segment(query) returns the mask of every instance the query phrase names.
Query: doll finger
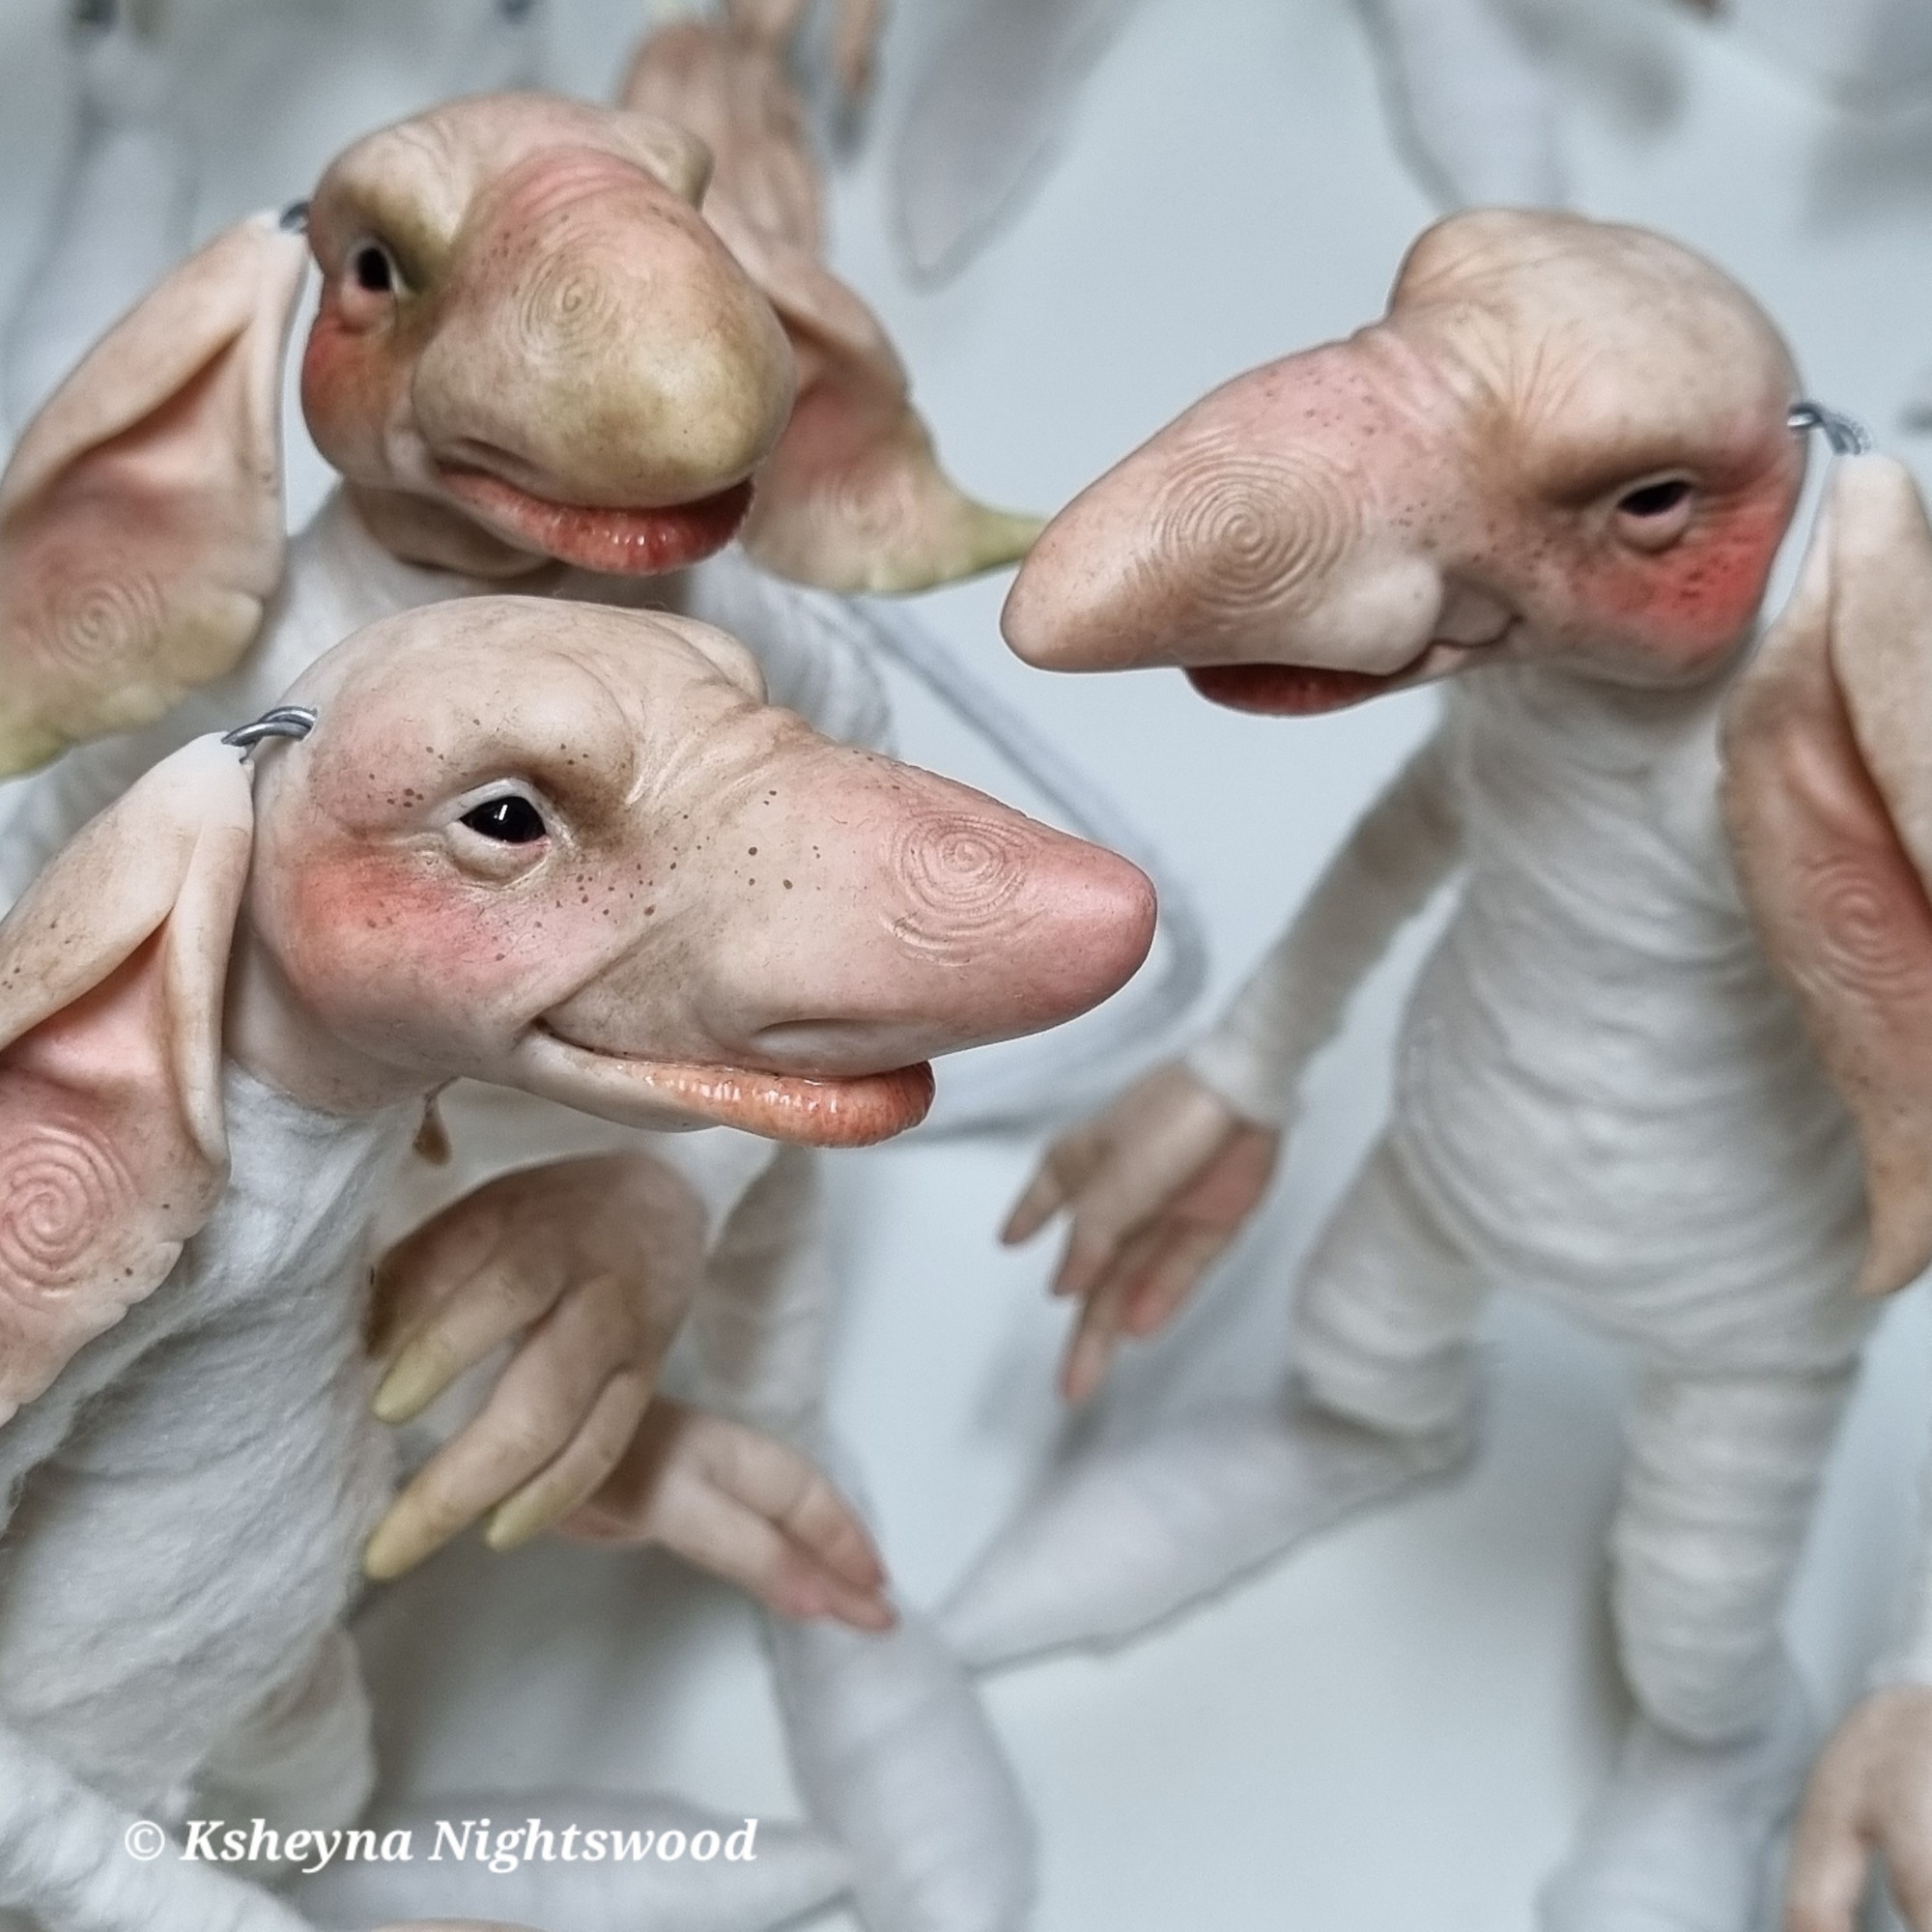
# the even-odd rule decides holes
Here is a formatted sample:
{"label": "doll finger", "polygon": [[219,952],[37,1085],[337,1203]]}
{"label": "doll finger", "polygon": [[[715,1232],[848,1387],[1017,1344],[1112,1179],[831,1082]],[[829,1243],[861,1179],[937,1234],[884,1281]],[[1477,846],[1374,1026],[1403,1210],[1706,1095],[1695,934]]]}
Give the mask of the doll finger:
{"label": "doll finger", "polygon": [[[364,1573],[380,1579],[401,1575],[473,1522],[557,1459],[582,1427],[622,1357],[615,1349],[628,1333],[621,1314],[611,1313],[622,1286],[606,1279],[568,1294],[508,1366],[480,1412],[428,1463],[391,1506],[364,1549]],[[649,1381],[656,1365],[630,1364]]]}
{"label": "doll finger", "polygon": [[658,1539],[683,1558],[745,1589],[781,1614],[804,1620],[832,1614],[862,1629],[884,1629],[894,1616],[877,1593],[858,1591],[827,1573],[766,1518],[701,1477],[682,1474],[665,1485]]}
{"label": "doll finger", "polygon": [[1073,1212],[1066,1242],[1053,1283],[1053,1293],[1065,1296],[1091,1296],[1102,1286],[1138,1266],[1159,1208],[1113,1173],[1106,1173],[1081,1195]]}
{"label": "doll finger", "polygon": [[1097,1163],[1091,1137],[1083,1130],[1060,1139],[1049,1148],[1034,1177],[1008,1215],[999,1236],[1004,1245],[1017,1245],[1029,1239],[1073,1198]]}
{"label": "doll finger", "polygon": [[472,1195],[456,1202],[390,1247],[375,1264],[364,1336],[371,1355],[386,1356],[430,1312],[488,1265],[500,1247],[503,1230],[501,1215]]}
{"label": "doll finger", "polygon": [[652,1398],[652,1378],[640,1369],[622,1370],[608,1382],[574,1438],[544,1470],[497,1506],[491,1516],[484,1537],[491,1549],[507,1552],[577,1513],[601,1488],[622,1459]]}
{"label": "doll finger", "polygon": [[1196,1291],[1206,1273],[1229,1243],[1230,1234],[1218,1228],[1184,1225],[1169,1234],[1153,1260],[1139,1275],[1125,1298],[1122,1326],[1131,1336],[1146,1336],[1162,1328]]}
{"label": "doll finger", "polygon": [[413,1417],[469,1367],[550,1313],[563,1284],[552,1271],[529,1264],[530,1258],[520,1253],[482,1268],[437,1300],[399,1347],[373,1399],[374,1411],[381,1421],[396,1425]]}
{"label": "doll finger", "polygon": [[1119,1291],[1104,1287],[1088,1298],[1064,1355],[1060,1379],[1063,1398],[1074,1406],[1088,1401],[1103,1382],[1118,1345]]}
{"label": "doll finger", "polygon": [[704,1469],[712,1483],[767,1519],[789,1540],[848,1584],[867,1594],[876,1593],[887,1579],[884,1565],[867,1529],[847,1501],[810,1461],[781,1442],[719,1418],[698,1418],[699,1424],[719,1432],[704,1457]]}

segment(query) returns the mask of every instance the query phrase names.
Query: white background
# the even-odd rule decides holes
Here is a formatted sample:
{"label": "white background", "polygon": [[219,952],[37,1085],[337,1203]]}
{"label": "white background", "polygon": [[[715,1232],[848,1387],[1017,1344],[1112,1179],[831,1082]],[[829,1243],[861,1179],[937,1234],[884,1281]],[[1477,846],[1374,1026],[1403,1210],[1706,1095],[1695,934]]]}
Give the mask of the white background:
{"label": "white background", "polygon": [[[1602,1536],[1616,1480],[1622,1368],[1611,1353],[1531,1308],[1495,1314],[1488,1450],[1474,1475],[1333,1536],[1204,1613],[1109,1659],[1048,1662],[990,1685],[988,1704],[1040,1823],[1043,1932],[1171,1932],[1180,1926],[1512,1932],[1567,1839],[1624,1718],[1603,1611]],[[1359,20],[1340,0],[1145,0],[1080,102],[1060,165],[1023,216],[958,283],[919,294],[898,273],[888,225],[886,140],[923,56],[960,0],[899,0],[871,135],[837,182],[835,262],[888,319],[953,471],[990,500],[1049,509],[1209,385],[1243,367],[1348,329],[1377,313],[1403,247],[1431,213],[1389,144]],[[1672,231],[1739,273],[1784,324],[1815,393],[1864,417],[1906,455],[1897,411],[1932,343],[1932,92],[1871,116],[1837,109],[1737,37],[1645,0],[1549,0],[1548,25],[1579,204]],[[505,1561],[457,1549],[376,1606],[392,1783],[427,1793],[468,1786],[676,1786],[727,1812],[795,1809],[751,1616],[728,1595],[658,1561],[542,1548]],[[1029,1167],[1028,1146],[988,1144],[840,1156],[834,1180],[846,1303],[837,1347],[835,1412],[862,1461],[900,1591],[931,1603],[1043,1465],[1060,1430],[1048,1385],[1063,1321],[1041,1294],[1047,1252],[999,1253],[991,1230]],[[1205,706],[1172,673],[1055,681],[1004,656],[995,582],[927,599],[927,615],[1133,810],[1195,886],[1211,926],[1218,996],[1257,953],[1431,713],[1427,696],[1307,724],[1241,719]],[[209,148],[199,230],[300,193],[342,141],[428,99],[479,0],[177,0],[194,119]],[[1282,1309],[1293,1265],[1374,1127],[1384,1101],[1386,1041],[1414,939],[1318,1069],[1292,1165],[1267,1214],[1178,1338],[1130,1366],[1128,1384],[1176,1404],[1264,1385],[1282,1374]],[[1794,1643],[1816,1690],[1835,1708],[1857,1691],[1908,1559],[1932,1364],[1932,1324],[1908,1299],[1880,1334],[1793,1611]],[[12,285],[44,216],[69,107],[54,0],[7,0],[0,35],[0,286]],[[551,51],[556,83],[605,93],[642,11],[633,0],[558,0]],[[909,755],[1002,782],[918,700],[906,710]],[[296,454],[298,508],[320,491],[319,465]]]}

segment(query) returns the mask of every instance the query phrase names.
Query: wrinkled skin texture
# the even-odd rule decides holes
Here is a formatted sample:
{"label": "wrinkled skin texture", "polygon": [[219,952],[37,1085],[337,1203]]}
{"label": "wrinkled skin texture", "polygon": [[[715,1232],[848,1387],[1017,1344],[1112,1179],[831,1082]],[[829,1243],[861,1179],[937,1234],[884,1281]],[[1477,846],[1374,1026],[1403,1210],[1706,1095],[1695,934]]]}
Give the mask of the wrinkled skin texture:
{"label": "wrinkled skin texture", "polygon": [[[356,143],[326,172],[310,211],[311,239],[327,283],[302,365],[303,411],[319,446],[348,480],[359,511],[383,543],[406,558],[501,579],[531,575],[554,558],[611,575],[655,574],[699,559],[741,531],[751,554],[781,575],[837,590],[916,589],[1015,560],[1038,526],[973,504],[943,476],[898,361],[867,309],[803,246],[758,230],[725,194],[699,215],[710,164],[703,143],[668,120],[526,94],[461,101]],[[699,96],[746,119],[735,68]]]}
{"label": "wrinkled skin texture", "polygon": [[[1409,252],[1383,322],[1228,383],[1084,493],[1050,525],[1014,584],[1002,623],[1016,653],[1043,668],[1085,670],[1178,665],[1211,700],[1278,716],[1321,712],[1488,663],[1520,659],[1561,663],[1605,680],[1643,687],[1691,683],[1722,669],[1745,638],[1803,478],[1804,447],[1784,427],[1797,381],[1787,351],[1750,299],[1701,260],[1657,237],[1566,215],[1482,213],[1438,223]],[[1260,1197],[1256,1150],[1205,1081],[1179,1065],[1158,1073],[1168,1106],[1123,1112],[1096,1160],[1086,1128],[1057,1144],[1013,1228],[1017,1237],[1065,1207],[1076,1232],[1061,1280],[1082,1283],[1091,1307],[1078,1341],[1081,1389],[1092,1389],[1110,1333],[1172,1315]],[[1197,1203],[1216,1203],[1211,1241]],[[1166,1262],[1143,1290],[1151,1253]],[[1083,1178],[1049,1188],[1055,1169]]]}
{"label": "wrinkled skin texture", "polygon": [[[460,102],[357,142],[326,170],[309,210],[309,236],[326,286],[301,364],[303,413],[322,452],[348,480],[366,521],[399,554],[503,579],[528,574],[555,555],[588,569],[624,573],[676,568],[723,546],[744,518],[749,478],[775,446],[792,405],[792,379],[782,328],[696,211],[708,165],[699,144],[668,124],[534,94]],[[627,327],[631,315],[653,317],[649,330]]]}
{"label": "wrinkled skin texture", "polygon": [[1872,1693],[1852,1711],[1817,1762],[1795,1828],[1784,1923],[1786,1932],[1853,1932],[1874,1855],[1882,1857],[1891,1893],[1913,1932],[1932,1928],[1932,1688],[1901,1684]]}
{"label": "wrinkled skin texture", "polygon": [[[1045,1006],[1103,997],[1133,970],[1151,938],[1151,895],[1134,868],[946,781],[830,743],[763,702],[754,665],[728,638],[687,621],[514,599],[473,599],[378,624],[326,655],[291,696],[320,713],[306,737],[257,752],[254,773],[210,736],[162,763],[55,861],[0,931],[8,1035],[0,1051],[0,1109],[14,1152],[37,1129],[59,1157],[11,1185],[0,1239],[0,1356],[30,1406],[0,1437],[0,1492],[10,1511],[72,1419],[137,1357],[92,1356],[80,1385],[60,1378],[78,1351],[153,1291],[224,1193],[223,1057],[275,1095],[342,1122],[300,1149],[400,1152],[407,1111],[453,1076],[529,1088],[610,1118],[652,1126],[731,1120],[807,1145],[871,1139],[916,1121],[930,1088],[922,1048],[1027,1024]],[[840,1616],[868,1631],[891,1625],[878,1560],[855,1517],[799,1455],[748,1430],[667,1406],[613,1426],[594,1473],[579,1459],[548,1471],[590,1536],[668,1544],[798,1614]],[[629,1293],[569,1297],[554,1312],[575,1364],[631,1391],[656,1365]],[[19,1269],[69,1238],[58,1333],[39,1321]],[[52,1740],[22,1742],[0,1724],[1,1787],[17,1815]],[[207,1708],[211,1725],[237,1724],[272,1683],[256,1668]],[[322,1636],[341,1599],[310,1582],[294,1598],[302,1642]],[[301,1461],[260,1474],[267,1510],[290,1505],[314,1474]],[[18,1548],[61,1531],[58,1500],[14,1521]],[[169,1869],[154,1881],[180,1913],[211,1880]],[[195,1571],[189,1548],[174,1579],[186,1593],[238,1586]],[[185,1474],[175,1469],[137,1507],[180,1506]],[[341,1264],[301,1290],[355,1285],[353,1234]],[[0,1839],[0,1880],[14,1885],[23,1842]],[[240,1601],[291,1588],[271,1564]],[[350,1167],[348,1185],[377,1199],[384,1177]],[[189,1275],[203,1285],[220,1258],[198,1247]],[[103,1801],[86,1829],[120,1829]],[[169,1360],[193,1382],[191,1346]],[[128,1198],[97,1200],[103,1174]]]}
{"label": "wrinkled skin texture", "polygon": [[[259,780],[251,947],[230,1015],[230,1043],[248,1065],[300,1098],[340,1107],[469,1075],[634,1124],[726,1123],[813,1145],[861,1143],[904,1129],[924,1112],[930,1054],[1051,1024],[1116,989],[1151,943],[1151,895],[1136,868],[946,781],[831,744],[761,700],[755,667],[730,639],[680,619],[474,599],[375,626],[321,662],[293,694],[324,716],[298,755],[272,755]],[[512,811],[516,841],[477,834],[461,814],[491,807]]]}

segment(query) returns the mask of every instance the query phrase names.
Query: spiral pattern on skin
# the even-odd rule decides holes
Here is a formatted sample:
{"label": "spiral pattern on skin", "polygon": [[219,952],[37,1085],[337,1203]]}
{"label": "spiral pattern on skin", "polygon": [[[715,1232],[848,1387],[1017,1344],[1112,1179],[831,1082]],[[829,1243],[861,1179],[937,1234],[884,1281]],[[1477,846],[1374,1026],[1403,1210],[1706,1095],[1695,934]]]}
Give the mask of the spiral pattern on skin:
{"label": "spiral pattern on skin", "polygon": [[1359,517],[1338,469],[1308,451],[1257,452],[1231,450],[1217,440],[1206,440],[1174,460],[1151,510],[1149,577],[1154,583],[1185,582],[1188,608],[1201,634],[1210,637],[1238,637],[1262,617],[1291,609],[1304,587],[1320,583],[1359,534]]}
{"label": "spiral pattern on skin", "polygon": [[911,905],[893,922],[894,933],[910,947],[928,952],[967,951],[987,934],[1008,925],[1025,876],[1026,840],[1003,828],[967,813],[925,815],[900,830],[894,841],[891,869]]}
{"label": "spiral pattern on skin", "polygon": [[533,359],[574,361],[583,357],[600,357],[639,325],[635,317],[627,318],[613,291],[611,276],[580,247],[548,253],[526,271],[514,310],[516,340]]}
{"label": "spiral pattern on skin", "polygon": [[61,668],[93,686],[119,676],[151,654],[141,647],[144,639],[161,638],[166,628],[166,605],[158,584],[151,576],[86,577],[71,582],[49,602],[44,618],[35,629],[35,655],[44,663]]}
{"label": "spiral pattern on skin", "polygon": [[136,1192],[129,1173],[113,1149],[94,1133],[70,1125],[37,1123],[0,1148],[0,1289],[15,1300],[32,1300],[71,1291],[86,1280],[85,1262],[134,1213]]}
{"label": "spiral pattern on skin", "polygon": [[1916,933],[1912,899],[1885,876],[1885,867],[1866,857],[1839,856],[1815,865],[1810,870],[1804,895],[1807,925],[1819,936],[1822,975],[1832,982],[1880,1001],[1932,994],[1932,955],[1922,948],[1923,933]]}

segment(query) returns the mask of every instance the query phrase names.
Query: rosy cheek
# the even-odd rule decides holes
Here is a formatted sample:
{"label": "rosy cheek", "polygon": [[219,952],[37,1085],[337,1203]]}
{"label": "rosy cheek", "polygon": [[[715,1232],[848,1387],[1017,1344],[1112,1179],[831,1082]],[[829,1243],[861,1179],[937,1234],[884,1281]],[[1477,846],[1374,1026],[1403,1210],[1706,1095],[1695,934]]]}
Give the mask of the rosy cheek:
{"label": "rosy cheek", "polygon": [[1688,664],[1730,646],[1746,629],[1759,607],[1789,512],[1782,500],[1750,500],[1691,533],[1679,547],[1659,556],[1622,559],[1607,572],[1599,592],[1603,606],[1642,640],[1647,653]]}
{"label": "rosy cheek", "polygon": [[379,436],[385,411],[386,372],[380,350],[365,336],[347,329],[327,298],[310,331],[303,354],[300,377],[301,405],[306,423],[325,452],[334,457],[368,446]]}
{"label": "rosy cheek", "polygon": [[407,1026],[412,1013],[442,1015],[482,1009],[503,983],[506,965],[530,939],[528,911],[429,876],[405,856],[380,854],[305,867],[283,904],[283,963],[297,988],[320,1012]]}

